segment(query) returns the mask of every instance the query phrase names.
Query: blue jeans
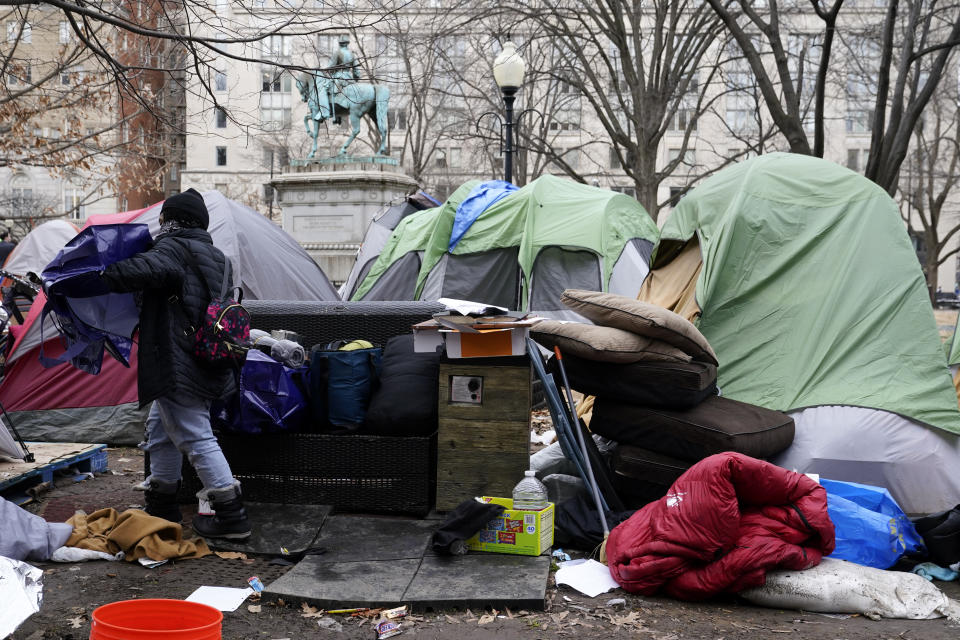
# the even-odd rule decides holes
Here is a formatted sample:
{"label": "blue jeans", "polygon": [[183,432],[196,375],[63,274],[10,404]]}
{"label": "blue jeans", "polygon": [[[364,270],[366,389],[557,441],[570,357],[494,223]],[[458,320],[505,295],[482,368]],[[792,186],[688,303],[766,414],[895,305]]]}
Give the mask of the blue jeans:
{"label": "blue jeans", "polygon": [[210,420],[210,401],[192,396],[183,396],[176,399],[166,397],[155,400],[150,409],[146,422],[147,442],[142,448],[150,454],[150,479],[163,488],[174,487],[181,477],[182,456],[186,455],[199,477],[205,489],[223,488],[234,485],[234,479],[228,464],[212,431]]}

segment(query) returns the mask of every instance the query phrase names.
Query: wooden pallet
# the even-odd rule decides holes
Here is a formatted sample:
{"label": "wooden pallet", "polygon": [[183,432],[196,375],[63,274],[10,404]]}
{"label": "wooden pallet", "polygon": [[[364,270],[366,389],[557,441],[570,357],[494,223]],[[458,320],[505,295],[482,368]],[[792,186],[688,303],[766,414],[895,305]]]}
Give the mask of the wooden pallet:
{"label": "wooden pallet", "polygon": [[0,495],[9,500],[18,504],[25,504],[32,499],[28,492],[30,488],[45,482],[52,482],[56,473],[71,468],[79,474],[101,472],[107,470],[106,444],[69,443],[39,443],[27,442],[28,449],[34,454],[35,461],[29,463],[0,456]]}

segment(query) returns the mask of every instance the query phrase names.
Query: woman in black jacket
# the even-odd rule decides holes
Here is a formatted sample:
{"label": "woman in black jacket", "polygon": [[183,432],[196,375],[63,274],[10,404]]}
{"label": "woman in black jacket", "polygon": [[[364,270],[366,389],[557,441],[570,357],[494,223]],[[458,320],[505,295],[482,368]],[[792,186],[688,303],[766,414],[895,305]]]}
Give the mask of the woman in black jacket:
{"label": "woman in black jacket", "polygon": [[201,195],[194,188],[168,198],[162,205],[160,216],[161,229],[151,249],[107,267],[101,276],[110,290],[118,292],[142,292],[138,361],[138,393],[141,408],[152,402],[146,424],[147,439],[143,449],[150,453],[150,473],[146,495],[146,512],[179,523],[181,516],[176,497],[180,485],[182,456],[186,455],[205,487],[198,497],[209,502],[216,515],[199,515],[193,519],[193,529],[202,536],[243,539],[252,534],[238,487],[210,425],[210,402],[234,391],[233,372],[204,366],[193,357],[194,333],[215,291],[219,291],[225,271],[231,269],[230,261],[215,247],[207,230],[209,216]]}

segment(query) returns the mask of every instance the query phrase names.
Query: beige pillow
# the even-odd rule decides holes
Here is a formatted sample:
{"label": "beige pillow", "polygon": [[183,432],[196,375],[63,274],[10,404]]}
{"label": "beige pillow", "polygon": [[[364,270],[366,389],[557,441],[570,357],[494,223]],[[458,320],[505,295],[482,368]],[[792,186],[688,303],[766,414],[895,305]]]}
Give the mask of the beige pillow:
{"label": "beige pillow", "polygon": [[583,323],[542,320],[531,328],[531,336],[535,341],[552,350],[554,346],[558,346],[562,353],[568,353],[589,360],[614,363],[629,363],[644,361],[690,362],[692,358],[680,349],[659,340],[619,329]]}
{"label": "beige pillow", "polygon": [[701,332],[690,322],[679,315],[659,306],[615,294],[573,289],[567,289],[562,295],[561,300],[566,306],[599,325],[621,329],[643,336],[660,340],[681,349],[695,360],[718,364],[715,352]]}

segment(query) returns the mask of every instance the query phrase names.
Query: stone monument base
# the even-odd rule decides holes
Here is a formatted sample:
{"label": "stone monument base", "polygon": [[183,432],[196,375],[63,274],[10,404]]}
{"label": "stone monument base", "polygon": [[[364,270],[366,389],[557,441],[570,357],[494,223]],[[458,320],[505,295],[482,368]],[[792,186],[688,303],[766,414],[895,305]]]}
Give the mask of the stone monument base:
{"label": "stone monument base", "polygon": [[395,159],[381,156],[362,157],[337,156],[318,160],[295,161],[272,181],[282,212],[282,227],[299,242],[318,263],[333,283],[337,286],[346,280],[353,266],[356,254],[370,221],[387,205],[400,201],[407,195],[416,191],[418,185],[414,179],[402,173]]}

